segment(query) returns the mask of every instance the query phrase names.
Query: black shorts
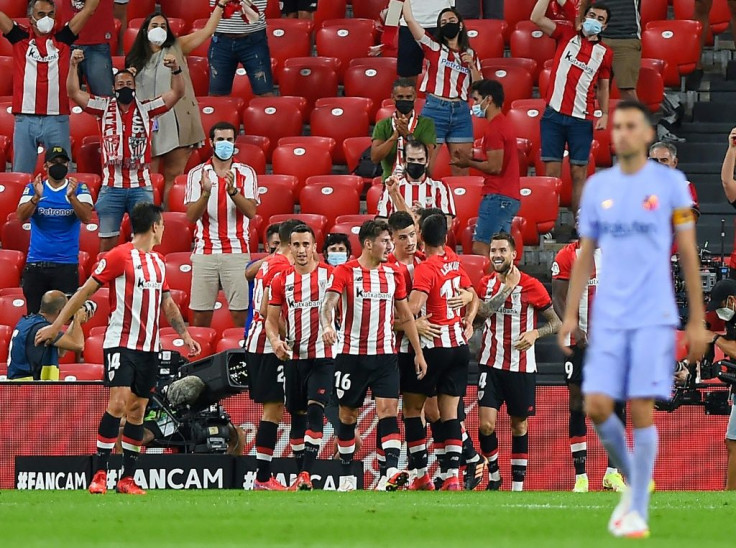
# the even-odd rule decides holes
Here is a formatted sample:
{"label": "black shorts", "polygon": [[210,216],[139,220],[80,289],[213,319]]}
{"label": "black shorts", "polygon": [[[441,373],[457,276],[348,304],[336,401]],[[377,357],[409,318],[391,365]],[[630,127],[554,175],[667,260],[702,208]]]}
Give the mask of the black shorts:
{"label": "black shorts", "polygon": [[281,14],[291,14],[300,11],[314,12],[317,8],[317,0],[282,0],[282,5]]}
{"label": "black shorts", "polygon": [[285,386],[286,408],[291,413],[307,411],[308,401],[316,401],[324,406],[328,403],[333,390],[334,378],[334,359],[317,359],[295,360],[288,362],[285,371],[286,382]]}
{"label": "black shorts", "polygon": [[340,406],[356,409],[362,407],[367,391],[369,387],[374,398],[399,399],[399,373],[397,356],[393,354],[375,355],[367,356],[361,355],[339,354],[335,360],[335,391]]}
{"label": "black shorts", "polygon": [[105,373],[104,382],[106,387],[129,387],[136,396],[147,399],[156,384],[159,365],[159,357],[158,352],[146,352],[119,347],[104,350]]}
{"label": "black shorts", "polygon": [[[398,40],[397,74],[401,77],[415,77],[421,74],[423,66],[424,56],[423,51],[412,35],[408,28],[404,26],[400,26]],[[437,28],[427,28],[426,31],[433,35],[435,34]]]}
{"label": "black shorts", "polygon": [[573,352],[571,356],[565,358],[564,369],[566,383],[581,386],[583,381],[583,366],[585,354],[585,349],[577,346],[570,347]]}
{"label": "black shorts", "polygon": [[275,354],[261,354],[246,352],[246,362],[248,377],[250,398],[254,401],[261,404],[265,403],[284,402],[284,397],[285,369],[286,363],[278,359]]}
{"label": "black shorts", "polygon": [[498,410],[505,402],[508,416],[524,418],[535,415],[535,401],[536,373],[524,373],[501,370],[479,364],[478,394],[479,406],[493,408]]}
{"label": "black shorts", "polygon": [[423,353],[428,366],[426,375],[420,380],[416,378],[416,374],[406,375],[402,380],[402,392],[407,393],[421,394],[431,397],[439,394],[463,397],[467,388],[468,365],[470,357],[468,346],[463,345],[458,347],[424,349]]}

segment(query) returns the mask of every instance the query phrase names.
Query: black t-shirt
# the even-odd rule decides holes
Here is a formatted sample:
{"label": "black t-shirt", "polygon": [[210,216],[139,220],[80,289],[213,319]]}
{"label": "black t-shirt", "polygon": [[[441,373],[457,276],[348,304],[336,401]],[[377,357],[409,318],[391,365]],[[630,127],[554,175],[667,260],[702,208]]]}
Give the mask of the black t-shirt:
{"label": "black t-shirt", "polygon": [[[21,27],[15,22],[13,28],[8,33],[3,36],[12,44],[14,44],[30,37],[31,35],[28,31]],[[61,30],[54,34],[54,38],[59,42],[71,45],[77,40],[78,36],[72,32],[68,24],[66,24]]]}

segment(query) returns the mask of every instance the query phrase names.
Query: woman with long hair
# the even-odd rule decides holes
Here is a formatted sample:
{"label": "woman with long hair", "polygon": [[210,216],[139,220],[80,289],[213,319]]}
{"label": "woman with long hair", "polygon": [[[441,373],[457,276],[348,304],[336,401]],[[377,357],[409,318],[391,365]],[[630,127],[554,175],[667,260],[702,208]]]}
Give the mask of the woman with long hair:
{"label": "woman with long hair", "polygon": [[[473,129],[468,100],[470,87],[473,81],[481,79],[480,62],[475,52],[470,48],[468,36],[460,13],[455,8],[447,8],[440,11],[437,20],[437,37],[429,35],[414,17],[410,2],[404,2],[403,7],[404,18],[412,35],[424,51],[426,71],[418,88],[428,96],[421,115],[434,119],[437,138],[436,154],[442,144],[446,142],[451,156],[458,154],[469,157],[472,153]],[[469,169],[451,165],[452,175],[467,175]]]}

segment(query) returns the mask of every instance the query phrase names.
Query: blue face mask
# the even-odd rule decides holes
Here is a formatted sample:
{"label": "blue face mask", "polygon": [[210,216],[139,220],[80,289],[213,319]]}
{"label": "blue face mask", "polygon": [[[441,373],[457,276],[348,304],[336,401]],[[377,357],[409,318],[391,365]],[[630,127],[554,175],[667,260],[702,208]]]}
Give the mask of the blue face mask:
{"label": "blue face mask", "polygon": [[583,32],[588,36],[599,35],[602,31],[602,23],[595,19],[586,18],[582,25]]}
{"label": "blue face mask", "polygon": [[477,103],[471,106],[471,114],[476,117],[481,118],[485,118],[485,114],[486,110],[480,106],[480,103]]}
{"label": "blue face mask", "polygon": [[327,258],[327,262],[332,266],[337,266],[346,263],[348,258],[347,252],[330,252]]}
{"label": "blue face mask", "polygon": [[234,143],[227,141],[219,141],[215,143],[214,150],[215,155],[221,160],[226,161],[232,158],[234,151]]}

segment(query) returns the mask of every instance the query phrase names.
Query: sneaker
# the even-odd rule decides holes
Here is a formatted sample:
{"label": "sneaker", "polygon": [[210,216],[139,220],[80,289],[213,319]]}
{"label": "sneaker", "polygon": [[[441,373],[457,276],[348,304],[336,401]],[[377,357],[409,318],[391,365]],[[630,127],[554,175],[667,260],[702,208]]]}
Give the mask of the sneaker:
{"label": "sneaker", "polygon": [[623,517],[629,512],[631,500],[631,494],[628,488],[624,488],[621,492],[620,500],[613,512],[609,520],[608,527],[609,532],[613,534],[621,522]]}
{"label": "sneaker", "polygon": [[408,490],[414,490],[412,491],[420,490],[433,491],[435,490],[435,486],[430,477],[429,474],[425,474],[422,476],[417,476],[409,485]]}
{"label": "sneaker", "polygon": [[589,481],[587,475],[581,475],[576,477],[575,485],[572,492],[577,493],[585,493],[589,491]]}
{"label": "sneaker", "polygon": [[116,486],[117,493],[124,494],[140,495],[144,495],[147,493],[137,485],[134,480],[132,476],[126,476],[119,480]]}
{"label": "sneaker", "polygon": [[409,474],[405,471],[400,471],[395,473],[387,479],[386,484],[385,491],[396,491],[408,484],[409,478]]}
{"label": "sneaker", "polygon": [[462,487],[459,480],[458,476],[451,476],[445,480],[442,485],[440,489],[442,491],[462,491]]}
{"label": "sneaker", "polygon": [[387,486],[388,478],[384,475],[382,475],[379,479],[378,483],[374,489],[376,491],[385,491],[387,490]]}
{"label": "sneaker", "polygon": [[293,484],[289,487],[288,491],[309,491],[313,490],[313,486],[311,482],[310,474],[306,471],[299,472],[299,474]]}
{"label": "sneaker", "polygon": [[107,490],[107,474],[105,470],[100,470],[95,473],[91,482],[89,486],[89,492],[92,494],[106,494]]}
{"label": "sneaker", "polygon": [[256,480],[254,482],[253,490],[274,491],[285,491],[289,489],[273,477],[271,477],[265,482],[263,482]]}
{"label": "sneaker", "polygon": [[355,476],[341,476],[340,479],[339,486],[337,490],[339,492],[349,492],[357,490],[356,480]]}
{"label": "sneaker", "polygon": [[610,473],[607,473],[604,475],[602,484],[604,490],[607,490],[617,492],[621,492],[626,489],[626,485],[622,476],[619,472],[614,472]]}
{"label": "sneaker", "polygon": [[501,479],[500,475],[498,480],[493,480],[489,478],[489,481],[486,487],[486,490],[493,491],[498,491],[501,489],[502,483],[502,477]]}
{"label": "sneaker", "polygon": [[480,459],[476,462],[469,462],[466,466],[464,486],[466,490],[474,490],[481,483],[487,469],[488,462],[486,457],[479,455]]}
{"label": "sneaker", "polygon": [[647,524],[639,514],[635,511],[630,512],[626,513],[612,532],[614,536],[619,537],[636,539],[637,538],[647,538],[651,535]]}

